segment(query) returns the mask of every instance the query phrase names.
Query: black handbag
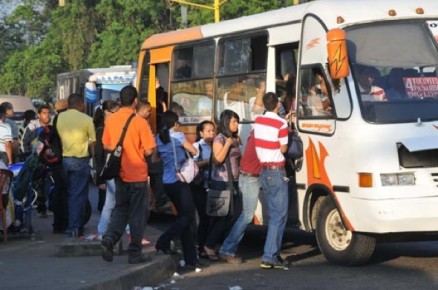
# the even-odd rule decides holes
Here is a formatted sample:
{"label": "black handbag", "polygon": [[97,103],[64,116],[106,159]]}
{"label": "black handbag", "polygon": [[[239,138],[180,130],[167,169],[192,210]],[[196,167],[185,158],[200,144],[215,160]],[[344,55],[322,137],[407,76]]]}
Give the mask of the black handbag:
{"label": "black handbag", "polygon": [[135,114],[133,113],[128,119],[123,129],[122,134],[114,150],[105,152],[104,164],[100,173],[100,177],[104,179],[109,180],[119,176],[120,173],[121,163],[122,147],[124,138],[128,127]]}
{"label": "black handbag", "polygon": [[299,136],[296,128],[295,127],[294,123],[290,123],[291,130],[289,131],[288,140],[288,149],[287,153],[288,157],[293,159],[295,160],[303,157],[303,143],[300,136]]}
{"label": "black handbag", "polygon": [[288,138],[288,150],[286,154],[286,157],[290,160],[290,164],[293,170],[297,172],[300,171],[302,167],[304,151],[302,139],[301,138],[298,134],[298,132],[293,122],[290,123],[290,128]]}

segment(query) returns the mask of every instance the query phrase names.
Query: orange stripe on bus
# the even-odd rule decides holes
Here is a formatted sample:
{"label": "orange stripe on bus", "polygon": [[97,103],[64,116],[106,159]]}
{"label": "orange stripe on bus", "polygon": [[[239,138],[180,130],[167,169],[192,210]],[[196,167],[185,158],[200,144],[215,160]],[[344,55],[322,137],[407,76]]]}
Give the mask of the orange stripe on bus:
{"label": "orange stripe on bus", "polygon": [[[324,184],[327,188],[332,189],[332,185],[329,177],[326,171],[325,164],[325,158],[329,155],[325,147],[322,143],[318,142],[319,148],[319,155],[315,145],[309,137],[309,146],[306,150],[307,170],[307,181],[309,186],[316,183],[319,184]],[[345,214],[340,204],[337,199],[336,195],[333,191],[333,195],[336,200],[337,207],[343,219],[344,223],[348,230],[355,231],[353,226]]]}
{"label": "orange stripe on bus", "polygon": [[147,49],[155,47],[165,46],[168,45],[172,45],[183,42],[200,39],[203,37],[201,30],[199,26],[191,28],[164,33],[153,35],[144,41],[143,46],[142,44],[142,49]]}
{"label": "orange stripe on bus", "polygon": [[170,62],[172,53],[174,47],[172,46],[161,47],[163,48],[151,49],[150,52],[150,63],[153,64],[166,62]]}

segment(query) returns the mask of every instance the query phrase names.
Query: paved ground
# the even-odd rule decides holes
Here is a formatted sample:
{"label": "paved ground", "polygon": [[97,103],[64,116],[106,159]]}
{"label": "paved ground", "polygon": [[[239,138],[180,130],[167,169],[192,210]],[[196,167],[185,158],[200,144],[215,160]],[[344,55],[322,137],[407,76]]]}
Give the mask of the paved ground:
{"label": "paved ground", "polygon": [[[100,242],[80,241],[66,242],[63,235],[53,235],[51,225],[53,216],[46,219],[34,217],[32,222],[36,232],[34,239],[24,237],[10,236],[7,243],[0,242],[0,274],[1,280],[0,289],[93,289],[118,290],[125,289],[130,290],[137,286],[153,285],[171,276],[176,270],[177,262],[169,256],[155,254],[153,245],[161,233],[160,229],[150,225],[146,228],[147,239],[151,241],[151,245],[144,248],[144,253],[150,253],[153,259],[150,263],[135,265],[127,264],[127,254],[115,255],[113,263],[106,263],[100,256]],[[86,232],[94,232],[100,215],[94,212],[86,228]],[[127,246],[126,240],[122,245],[125,250]]]}

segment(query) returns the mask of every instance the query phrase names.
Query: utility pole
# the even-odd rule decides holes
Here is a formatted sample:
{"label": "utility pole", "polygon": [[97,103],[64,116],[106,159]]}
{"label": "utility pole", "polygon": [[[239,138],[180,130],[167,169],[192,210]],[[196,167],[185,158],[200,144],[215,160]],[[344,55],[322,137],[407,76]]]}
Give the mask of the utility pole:
{"label": "utility pole", "polygon": [[212,6],[194,3],[188,1],[182,0],[171,0],[172,2],[176,2],[180,4],[193,6],[205,9],[213,10],[214,12],[214,16],[215,22],[219,22],[220,20],[220,7],[228,0],[224,0],[221,2],[218,1],[220,0],[214,0],[214,2]]}

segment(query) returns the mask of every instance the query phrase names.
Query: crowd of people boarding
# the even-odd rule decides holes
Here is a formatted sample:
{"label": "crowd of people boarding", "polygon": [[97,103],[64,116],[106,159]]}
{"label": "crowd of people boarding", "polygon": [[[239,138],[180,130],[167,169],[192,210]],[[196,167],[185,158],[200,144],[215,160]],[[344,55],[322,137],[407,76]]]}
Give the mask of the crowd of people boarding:
{"label": "crowd of people boarding", "polygon": [[[158,208],[171,204],[176,214],[174,221],[155,243],[157,253],[171,255],[181,251],[187,270],[202,268],[207,261],[212,262],[222,260],[232,264],[241,264],[244,260],[238,253],[238,247],[247,227],[252,221],[259,200],[262,196],[269,218],[267,235],[260,267],[264,269],[283,269],[287,267],[280,255],[282,239],[288,215],[288,201],[290,182],[294,180],[293,172],[285,171],[291,161],[287,156],[289,124],[278,112],[283,109],[277,95],[271,92],[265,93],[257,104],[265,112],[256,118],[246,143],[245,150],[241,153],[242,141],[239,136],[239,114],[229,109],[222,110],[218,120],[200,122],[196,128],[197,140],[192,144],[180,130],[179,116],[172,108],[159,112],[160,119],[155,137],[149,123],[152,108],[148,102],[139,99],[135,87],[127,86],[121,90],[119,101],[106,100],[91,118],[86,113],[83,95],[73,94],[66,100],[59,100],[55,105],[57,115],[51,120],[49,106],[41,105],[36,116],[28,111],[23,128],[17,131],[17,140],[20,131],[19,154],[23,160],[37,156],[46,165],[54,180],[55,192],[50,198],[42,191],[38,199],[39,217],[47,217],[48,203],[53,214],[53,232],[65,234],[67,238],[83,237],[90,175],[90,159],[92,159],[97,176],[96,183],[99,189],[99,209],[101,213],[95,238],[101,240],[103,260],[113,262],[113,248],[125,233],[129,233],[128,263],[135,264],[151,261],[151,257],[142,253],[142,248],[149,243],[144,236],[152,195]],[[0,106],[1,131],[0,157],[6,165],[13,163],[14,131],[6,121],[8,105]],[[210,186],[229,190],[233,193],[225,216],[210,216],[207,209],[207,197]],[[120,172],[116,178],[108,180],[98,176],[105,163],[105,153],[114,149],[123,134]],[[194,158],[200,170],[194,181],[188,183],[180,180],[177,171],[188,156]],[[47,147],[35,149],[41,140],[42,132],[58,141],[58,149],[49,147],[61,155],[49,162]],[[153,195],[148,192],[152,187]]]}

